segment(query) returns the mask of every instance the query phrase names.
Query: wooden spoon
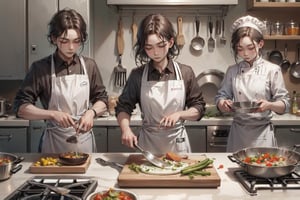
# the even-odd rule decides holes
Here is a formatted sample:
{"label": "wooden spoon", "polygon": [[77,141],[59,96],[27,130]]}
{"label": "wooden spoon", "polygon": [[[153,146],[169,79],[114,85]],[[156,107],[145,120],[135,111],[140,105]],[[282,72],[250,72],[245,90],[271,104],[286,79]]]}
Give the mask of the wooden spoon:
{"label": "wooden spoon", "polygon": [[178,48],[182,48],[184,46],[185,42],[184,36],[182,30],[182,18],[180,15],[177,19],[177,25],[178,31],[176,39],[177,45],[180,47]]}
{"label": "wooden spoon", "polygon": [[132,33],[132,46],[134,47],[137,41],[137,30],[138,28],[134,18],[135,18],[133,15],[132,22],[132,27],[131,25]]}

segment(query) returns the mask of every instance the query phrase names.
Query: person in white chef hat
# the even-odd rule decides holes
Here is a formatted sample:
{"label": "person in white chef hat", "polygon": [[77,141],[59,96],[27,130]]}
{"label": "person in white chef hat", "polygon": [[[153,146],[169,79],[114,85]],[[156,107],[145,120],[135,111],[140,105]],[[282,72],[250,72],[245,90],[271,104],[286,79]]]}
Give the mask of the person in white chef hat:
{"label": "person in white chef hat", "polygon": [[228,68],[220,88],[215,99],[216,104],[219,110],[223,112],[232,112],[233,102],[239,102],[252,101],[257,102],[259,106],[255,111],[250,113],[238,112],[234,112],[233,119],[228,139],[227,150],[229,152],[237,151],[243,148],[250,147],[276,147],[277,143],[274,134],[274,129],[271,121],[272,113],[282,114],[289,111],[289,96],[284,81],[281,70],[279,66],[268,61],[263,58],[261,51],[264,45],[263,34],[266,27],[264,23],[258,19],[248,15],[240,18],[235,21],[232,26],[232,31],[231,46],[236,63]]}

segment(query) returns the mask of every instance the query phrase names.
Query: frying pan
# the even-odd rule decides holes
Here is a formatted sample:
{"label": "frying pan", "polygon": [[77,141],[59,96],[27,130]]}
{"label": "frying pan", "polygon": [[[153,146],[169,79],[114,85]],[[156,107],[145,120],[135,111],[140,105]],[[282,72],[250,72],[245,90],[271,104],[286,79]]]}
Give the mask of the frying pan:
{"label": "frying pan", "polygon": [[285,44],[284,55],[284,59],[281,64],[282,65],[280,65],[283,70],[287,70],[290,66],[291,65],[289,60],[287,58],[287,44]]}
{"label": "frying pan", "polygon": [[243,102],[234,102],[232,105],[232,110],[233,112],[242,113],[252,113],[254,112],[259,108],[260,104],[253,101],[245,101]]}
{"label": "frying pan", "polygon": [[300,52],[299,54],[300,49],[300,45],[298,45],[298,57],[297,61],[296,61],[291,65],[290,72],[291,76],[298,79],[300,78],[300,54],[299,56]]}
{"label": "frying pan", "polygon": [[277,47],[276,40],[275,41],[275,49],[272,51],[271,52],[269,55],[269,61],[280,66],[283,60],[283,57],[280,51],[276,49],[278,48]]}
{"label": "frying pan", "polygon": [[[235,152],[227,157],[233,162],[235,162],[239,164],[248,174],[259,177],[266,178],[274,178],[284,176],[289,174],[293,172],[298,165],[300,165],[300,154],[295,151],[291,150],[286,149],[288,148],[265,147],[256,147],[252,148],[246,148],[239,151]],[[272,155],[273,154],[282,156],[286,158],[286,165],[282,166],[272,166],[272,167],[257,165],[249,164],[242,161],[247,157],[252,157],[264,153],[268,153]],[[300,145],[295,145],[295,148],[299,147]]]}
{"label": "frying pan", "polygon": [[[61,153],[59,156],[60,161],[62,164],[69,165],[80,165],[84,163],[85,163],[89,156],[89,154],[76,152],[68,152],[64,153]],[[75,157],[73,156],[76,155]]]}

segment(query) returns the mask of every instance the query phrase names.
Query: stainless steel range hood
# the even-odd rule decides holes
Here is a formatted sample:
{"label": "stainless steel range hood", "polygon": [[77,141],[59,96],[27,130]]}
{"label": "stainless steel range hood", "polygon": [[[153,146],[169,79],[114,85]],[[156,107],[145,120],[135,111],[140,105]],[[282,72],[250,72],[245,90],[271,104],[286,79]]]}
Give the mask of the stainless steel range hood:
{"label": "stainless steel range hood", "polygon": [[107,5],[124,6],[131,6],[129,5],[136,6],[162,6],[160,5],[168,6],[185,5],[189,6],[208,5],[236,5],[238,4],[238,0],[107,0]]}
{"label": "stainless steel range hood", "polygon": [[137,14],[140,12],[140,14],[145,14],[145,11],[152,12],[162,11],[164,13],[168,13],[190,15],[188,14],[196,15],[194,14],[207,16],[209,15],[222,16],[226,15],[229,6],[234,6],[238,4],[238,0],[107,0],[107,4],[108,6],[117,8],[117,12],[124,15],[127,12],[131,12]]}

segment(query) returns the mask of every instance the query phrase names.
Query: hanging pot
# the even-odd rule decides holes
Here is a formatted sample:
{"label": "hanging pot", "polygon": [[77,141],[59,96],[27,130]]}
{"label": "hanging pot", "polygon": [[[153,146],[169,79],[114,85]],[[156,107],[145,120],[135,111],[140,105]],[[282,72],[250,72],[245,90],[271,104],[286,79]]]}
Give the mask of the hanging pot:
{"label": "hanging pot", "polygon": [[291,76],[295,78],[300,79],[300,55],[299,57],[300,52],[299,54],[300,49],[300,45],[298,45],[298,57],[296,61],[291,65],[290,72]]}
{"label": "hanging pot", "polygon": [[286,71],[290,66],[291,65],[289,60],[287,58],[287,44],[285,44],[284,55],[284,59],[281,64],[280,67],[281,65],[282,70]]}
{"label": "hanging pot", "polygon": [[196,78],[196,80],[199,86],[206,104],[210,105],[214,105],[215,103],[215,97],[220,87],[224,77],[224,73],[223,72],[216,69],[209,69],[199,74]]}
{"label": "hanging pot", "polygon": [[283,60],[283,57],[280,51],[278,49],[277,51],[276,39],[275,42],[275,48],[269,55],[269,61],[280,66]]}

